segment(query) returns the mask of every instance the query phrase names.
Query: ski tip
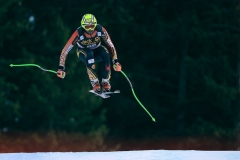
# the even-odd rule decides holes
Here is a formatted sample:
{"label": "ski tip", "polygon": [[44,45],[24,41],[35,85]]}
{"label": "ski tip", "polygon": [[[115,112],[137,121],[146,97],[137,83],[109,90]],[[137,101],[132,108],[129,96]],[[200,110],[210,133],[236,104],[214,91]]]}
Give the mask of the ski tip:
{"label": "ski tip", "polygon": [[115,90],[114,93],[120,93],[120,90]]}

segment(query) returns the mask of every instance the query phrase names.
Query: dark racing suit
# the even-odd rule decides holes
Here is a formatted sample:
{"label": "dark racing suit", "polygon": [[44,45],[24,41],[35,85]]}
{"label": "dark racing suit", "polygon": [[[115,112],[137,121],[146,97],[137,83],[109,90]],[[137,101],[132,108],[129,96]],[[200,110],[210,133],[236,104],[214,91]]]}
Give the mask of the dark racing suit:
{"label": "dark racing suit", "polygon": [[[87,33],[85,31],[82,27],[77,28],[76,30],[66,44],[61,52],[59,66],[61,66],[65,69],[65,62],[68,52],[77,44],[78,48],[77,49],[77,54],[80,60],[84,62],[86,65],[88,75],[90,80],[94,80],[98,78],[97,73],[95,67],[95,62],[102,61],[103,61],[102,72],[102,78],[110,80],[111,74],[110,64],[109,53],[112,58],[112,60],[118,59],[117,58],[116,50],[107,32],[103,27],[98,24],[92,34],[90,35]],[[106,47],[100,44],[102,40],[105,43]]]}

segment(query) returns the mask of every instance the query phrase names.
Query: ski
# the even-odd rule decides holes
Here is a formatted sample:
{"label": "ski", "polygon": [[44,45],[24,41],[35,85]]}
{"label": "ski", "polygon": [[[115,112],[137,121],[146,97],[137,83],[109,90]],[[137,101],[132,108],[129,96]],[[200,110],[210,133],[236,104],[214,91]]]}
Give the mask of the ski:
{"label": "ski", "polygon": [[113,94],[120,93],[120,90],[116,90],[112,92],[111,91],[109,92],[104,92],[104,94],[108,95],[109,94]]}
{"label": "ski", "polygon": [[99,96],[105,99],[105,98],[109,98],[110,96],[103,93],[103,92],[99,94],[100,93],[96,93],[94,90],[90,90],[88,91],[96,95],[97,96]]}
{"label": "ski", "polygon": [[105,98],[109,98],[110,97],[109,94],[113,94],[120,93],[120,90],[116,90],[112,92],[103,92],[99,94],[100,93],[96,93],[94,90],[90,90],[88,91],[96,95],[97,96],[99,96],[105,99]]}

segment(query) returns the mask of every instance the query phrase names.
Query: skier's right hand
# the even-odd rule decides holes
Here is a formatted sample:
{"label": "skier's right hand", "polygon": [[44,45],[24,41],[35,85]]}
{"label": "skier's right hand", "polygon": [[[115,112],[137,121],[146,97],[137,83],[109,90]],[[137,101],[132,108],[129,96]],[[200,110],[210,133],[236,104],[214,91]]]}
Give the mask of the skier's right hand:
{"label": "skier's right hand", "polygon": [[58,71],[57,69],[57,73],[56,73],[59,78],[64,78],[66,74],[65,70],[64,72],[64,67],[63,66],[59,66]]}

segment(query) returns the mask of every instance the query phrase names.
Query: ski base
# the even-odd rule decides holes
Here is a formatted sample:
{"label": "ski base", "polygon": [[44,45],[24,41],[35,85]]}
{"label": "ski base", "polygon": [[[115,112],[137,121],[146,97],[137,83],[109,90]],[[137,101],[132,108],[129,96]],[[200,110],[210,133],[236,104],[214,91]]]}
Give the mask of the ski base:
{"label": "ski base", "polygon": [[109,98],[110,97],[109,94],[113,94],[120,93],[120,90],[116,90],[112,92],[103,92],[99,94],[100,93],[96,93],[94,90],[90,90],[88,91],[96,95],[97,96],[99,96],[105,99],[105,98]]}

